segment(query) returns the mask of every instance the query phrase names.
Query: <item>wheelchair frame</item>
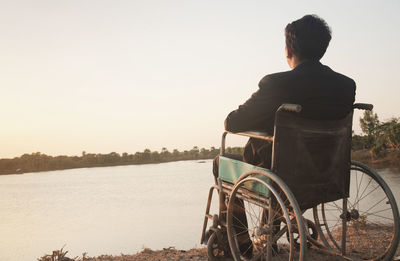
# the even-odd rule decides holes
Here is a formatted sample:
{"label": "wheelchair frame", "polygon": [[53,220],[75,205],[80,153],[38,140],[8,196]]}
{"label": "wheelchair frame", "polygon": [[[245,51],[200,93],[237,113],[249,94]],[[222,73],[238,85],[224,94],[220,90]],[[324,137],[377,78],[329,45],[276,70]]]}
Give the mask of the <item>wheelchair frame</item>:
{"label": "wheelchair frame", "polygon": [[[284,259],[305,261],[307,249],[312,245],[325,252],[335,255],[339,255],[348,260],[357,260],[358,256],[353,255],[356,251],[353,241],[365,239],[368,235],[361,234],[359,238],[347,235],[349,230],[353,233],[357,228],[355,224],[367,224],[368,212],[358,211],[357,206],[362,199],[354,199],[353,206],[350,202],[350,198],[343,198],[341,206],[334,202],[324,202],[313,208],[314,222],[303,217],[305,210],[301,210],[291,190],[282,179],[270,170],[256,167],[243,162],[227,159],[246,168],[236,179],[228,182],[220,177],[215,178],[215,184],[209,189],[208,198],[201,237],[201,243],[207,243],[208,254],[209,260],[216,261],[223,260],[227,257],[232,257],[236,260],[274,260],[279,251],[274,249],[274,244],[278,246],[278,241],[285,233],[289,243]],[[374,181],[377,185],[375,190],[369,193],[375,193],[376,188],[380,188],[386,204],[390,204],[390,209],[393,216],[393,231],[383,253],[374,254],[369,260],[391,260],[395,253],[399,242],[400,225],[398,208],[393,195],[385,181],[372,169],[362,163],[351,161],[351,170],[356,172],[356,179],[370,178],[368,185]],[[238,206],[238,202],[245,202],[260,207],[261,221],[257,220],[260,224],[250,231],[253,237],[252,248],[261,241],[261,252],[255,256],[247,257],[245,252],[240,249],[239,239],[240,235],[235,234],[235,210]],[[234,134],[274,142],[274,136],[268,136],[264,133],[258,132],[233,133]],[[218,214],[210,215],[210,209],[214,190],[218,192],[219,207]],[[277,111],[301,112],[301,106],[294,104],[283,104]],[[330,225],[328,207],[337,206],[336,212],[334,212],[336,225]],[[226,137],[230,132],[225,131],[222,136],[220,156],[225,155],[225,143]],[[373,106],[369,104],[355,104],[353,109],[372,110]],[[254,191],[254,185],[264,187],[270,195],[261,195],[260,191]],[[279,220],[279,231],[272,232],[276,220]],[[357,198],[362,185],[360,180],[360,185],[356,183],[357,193]],[[208,220],[212,220],[212,226],[206,231]],[[280,210],[273,210],[273,206],[278,206]],[[382,218],[377,214],[370,214],[378,217],[374,218]],[[337,227],[339,222],[342,227]],[[366,186],[362,194],[367,190]],[[282,229],[280,223],[284,224]],[[361,177],[357,178],[360,172]],[[249,188],[250,183],[253,187]]]}

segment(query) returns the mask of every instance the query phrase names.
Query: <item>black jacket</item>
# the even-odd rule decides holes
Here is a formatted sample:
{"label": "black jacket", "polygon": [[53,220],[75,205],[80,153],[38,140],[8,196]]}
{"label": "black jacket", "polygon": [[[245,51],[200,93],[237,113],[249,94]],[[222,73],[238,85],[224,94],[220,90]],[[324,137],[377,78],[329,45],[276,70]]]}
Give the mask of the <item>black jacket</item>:
{"label": "black jacket", "polygon": [[[355,99],[355,92],[356,86],[354,81],[350,78],[338,73],[316,61],[309,61],[301,64],[291,71],[282,72],[268,75],[261,79],[258,90],[242,105],[236,110],[231,112],[227,117],[225,121],[225,129],[232,132],[239,132],[255,130],[259,131],[263,131],[273,135],[273,130],[275,117],[275,113],[281,104],[288,103],[300,104],[302,108],[301,116],[308,118],[321,120],[338,119],[345,117],[352,109],[352,105]],[[260,140],[250,139],[245,148],[244,161],[269,168],[270,164],[271,145]]]}

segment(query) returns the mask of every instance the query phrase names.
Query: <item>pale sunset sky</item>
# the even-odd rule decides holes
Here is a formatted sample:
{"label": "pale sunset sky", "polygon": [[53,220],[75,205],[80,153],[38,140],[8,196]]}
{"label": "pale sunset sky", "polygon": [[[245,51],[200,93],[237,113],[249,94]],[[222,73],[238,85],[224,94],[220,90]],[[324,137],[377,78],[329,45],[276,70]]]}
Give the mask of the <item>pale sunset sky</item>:
{"label": "pale sunset sky", "polygon": [[[284,54],[284,28],[290,22],[308,14],[316,14],[325,19],[332,29],[333,37],[322,63],[354,79],[357,84],[356,102],[373,103],[381,120],[400,116],[400,50],[400,1],[288,1],[144,0],[140,1],[102,0],[25,0],[0,0],[0,107],[1,117],[0,140],[0,158],[11,158],[27,153],[40,152],[50,155],[80,155],[83,150],[89,153],[129,152],[142,151],[146,148],[159,151],[164,147],[182,150],[194,147],[219,147],[225,116],[244,102],[257,90],[259,81],[264,75],[289,69]],[[356,113],[354,131],[360,132],[358,121],[361,114]],[[231,145],[243,145],[243,140],[232,140]]]}

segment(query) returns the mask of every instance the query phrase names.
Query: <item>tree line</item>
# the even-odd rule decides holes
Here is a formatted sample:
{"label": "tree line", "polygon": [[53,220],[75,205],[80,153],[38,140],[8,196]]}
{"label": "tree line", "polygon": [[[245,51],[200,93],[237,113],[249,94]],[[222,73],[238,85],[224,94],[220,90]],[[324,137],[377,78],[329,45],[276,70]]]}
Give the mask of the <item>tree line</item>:
{"label": "tree line", "polygon": [[[170,152],[166,147],[162,148],[160,152],[146,149],[142,152],[137,152],[134,154],[129,154],[125,152],[121,154],[114,152],[107,154],[101,154],[87,153],[83,151],[81,156],[51,156],[38,152],[29,154],[25,154],[20,157],[16,157],[12,159],[0,159],[0,174],[13,174],[44,171],[68,169],[76,168],[97,167],[124,165],[159,163],[184,160],[197,160],[212,159],[219,153],[219,149],[212,147],[210,149],[194,147],[190,150],[180,151],[176,149]],[[243,148],[239,147],[228,147],[225,152],[239,154],[243,154]]]}
{"label": "tree line", "polygon": [[[190,150],[180,151],[176,149],[169,151],[166,147],[162,148],[160,152],[148,149],[134,154],[129,154],[125,152],[121,154],[114,152],[106,154],[101,154],[87,153],[83,151],[81,156],[51,156],[38,152],[24,155],[10,159],[0,159],[0,174],[11,174],[77,168],[96,167],[157,163],[185,160],[201,160],[214,158],[219,152],[219,148],[212,147],[209,149],[194,147]],[[359,135],[353,134],[352,143],[353,156],[359,157],[357,151],[369,151],[374,158],[380,158],[385,157],[389,152],[398,161],[400,158],[400,118],[393,118],[387,121],[381,122],[377,114],[370,111],[365,111],[363,117],[360,118],[360,124],[363,134]],[[243,147],[227,147],[226,152],[234,154],[243,154]],[[363,159],[359,158],[357,160],[363,161]]]}

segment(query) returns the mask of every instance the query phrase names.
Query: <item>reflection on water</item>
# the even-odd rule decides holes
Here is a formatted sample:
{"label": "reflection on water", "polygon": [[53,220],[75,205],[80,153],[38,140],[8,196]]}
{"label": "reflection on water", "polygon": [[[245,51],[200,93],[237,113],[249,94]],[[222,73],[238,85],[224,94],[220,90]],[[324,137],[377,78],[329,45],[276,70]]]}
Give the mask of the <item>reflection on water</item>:
{"label": "reflection on water", "polygon": [[[19,261],[30,261],[65,245],[71,257],[87,252],[92,256],[102,254],[134,253],[145,247],[156,249],[172,246],[183,249],[199,246],[200,234],[209,186],[214,182],[211,171],[212,161],[208,160],[202,164],[192,161],[187,161],[145,165],[66,170],[18,175],[0,176],[0,239],[0,260]],[[384,170],[382,174],[391,187],[399,202],[400,175]]]}

